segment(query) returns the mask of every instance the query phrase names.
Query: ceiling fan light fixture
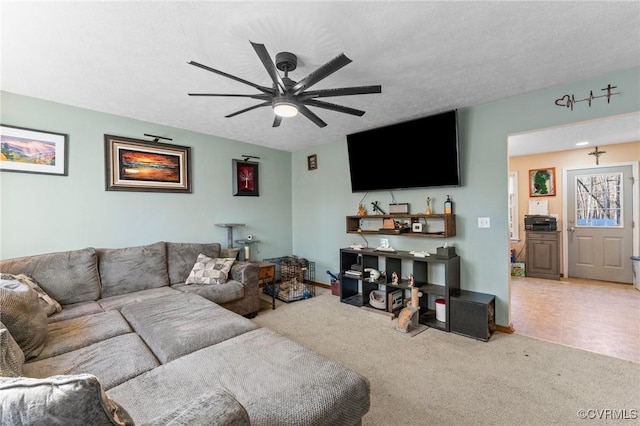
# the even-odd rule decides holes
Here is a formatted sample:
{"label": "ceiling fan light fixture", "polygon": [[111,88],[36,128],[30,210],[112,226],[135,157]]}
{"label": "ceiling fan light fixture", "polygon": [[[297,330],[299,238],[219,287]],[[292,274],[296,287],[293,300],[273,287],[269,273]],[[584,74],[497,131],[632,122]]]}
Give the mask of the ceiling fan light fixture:
{"label": "ceiling fan light fixture", "polygon": [[298,109],[294,102],[286,101],[278,101],[273,103],[273,110],[275,114],[281,117],[295,117],[298,113]]}

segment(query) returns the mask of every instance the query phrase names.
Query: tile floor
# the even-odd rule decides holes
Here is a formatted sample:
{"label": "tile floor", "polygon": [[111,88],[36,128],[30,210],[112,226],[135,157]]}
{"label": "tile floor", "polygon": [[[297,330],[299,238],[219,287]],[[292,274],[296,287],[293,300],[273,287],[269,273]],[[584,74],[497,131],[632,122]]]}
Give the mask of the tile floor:
{"label": "tile floor", "polygon": [[511,277],[511,319],[515,333],[582,349],[640,363],[640,292],[633,285],[589,280],[570,279],[553,280],[523,277]]}

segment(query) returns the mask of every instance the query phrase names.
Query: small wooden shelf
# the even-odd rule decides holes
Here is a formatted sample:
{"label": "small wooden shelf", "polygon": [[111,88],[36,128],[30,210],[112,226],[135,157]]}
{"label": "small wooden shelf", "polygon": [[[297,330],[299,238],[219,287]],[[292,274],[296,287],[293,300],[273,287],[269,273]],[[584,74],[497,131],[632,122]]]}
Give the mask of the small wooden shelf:
{"label": "small wooden shelf", "polygon": [[[448,238],[456,235],[456,222],[454,214],[414,214],[405,213],[401,214],[368,215],[360,216],[346,216],[346,233],[368,235],[374,234],[379,235],[394,235],[425,238]],[[383,226],[384,219],[390,219],[409,223],[410,225],[414,223],[422,223],[424,228],[428,229],[424,232],[411,232],[411,228],[389,229],[384,229]],[[427,232],[432,227],[437,230],[433,232]],[[363,227],[364,222],[368,222],[369,226]]]}

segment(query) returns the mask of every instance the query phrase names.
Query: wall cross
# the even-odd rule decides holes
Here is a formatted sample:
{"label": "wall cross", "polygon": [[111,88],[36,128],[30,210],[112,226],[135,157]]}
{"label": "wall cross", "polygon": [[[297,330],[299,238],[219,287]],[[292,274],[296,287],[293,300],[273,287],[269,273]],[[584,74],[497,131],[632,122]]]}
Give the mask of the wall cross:
{"label": "wall cross", "polygon": [[607,152],[605,151],[599,151],[597,146],[596,146],[594,151],[587,153],[590,155],[594,155],[596,158],[596,165],[599,165],[599,156]]}

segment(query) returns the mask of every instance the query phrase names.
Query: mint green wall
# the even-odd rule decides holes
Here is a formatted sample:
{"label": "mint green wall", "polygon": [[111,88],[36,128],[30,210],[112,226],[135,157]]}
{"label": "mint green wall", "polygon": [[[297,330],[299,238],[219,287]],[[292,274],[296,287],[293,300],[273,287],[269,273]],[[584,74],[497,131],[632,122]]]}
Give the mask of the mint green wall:
{"label": "mint green wall", "polygon": [[[246,223],[245,227],[236,229],[234,239],[253,234],[260,240],[253,252],[260,259],[292,253],[291,200],[291,153],[130,119],[3,92],[1,96],[1,124],[69,134],[69,173],[67,177],[8,172],[0,172],[0,257],[5,258],[87,247],[119,247],[148,244],[158,241],[195,242],[220,242],[224,248],[227,244],[227,229],[214,226],[218,223]],[[193,194],[105,191],[104,133],[146,140],[145,133],[173,138],[172,144],[192,147],[192,174]],[[241,158],[241,154],[259,156],[260,197],[233,197],[232,192],[232,159]]]}
{"label": "mint green wall", "polygon": [[[4,124],[69,134],[69,176],[64,177],[4,172],[0,173],[0,257],[4,258],[91,246],[116,247],[145,244],[157,241],[218,241],[226,245],[226,229],[215,227],[216,223],[232,222],[247,223],[247,227],[238,229],[236,239],[253,233],[259,240],[257,259],[294,254],[316,261],[315,280],[330,283],[326,270],[338,272],[338,249],[353,243],[363,243],[359,236],[345,233],[345,216],[355,214],[363,194],[352,194],[350,189],[345,138],[314,148],[290,153],[2,92],[0,121]],[[395,202],[409,202],[412,213],[424,211],[426,195],[434,198],[435,212],[441,212],[446,194],[453,196],[457,218],[457,236],[448,240],[388,237],[396,249],[433,251],[445,242],[454,244],[462,260],[462,288],[495,294],[497,298],[496,318],[499,325],[509,325],[509,272],[507,214],[507,138],[509,134],[640,110],[640,67],[586,80],[459,111],[462,181],[461,188],[394,191]],[[149,133],[173,138],[173,144],[192,146],[194,194],[174,194],[104,191],[104,133],[137,138]],[[243,154],[260,156],[260,197],[232,197],[231,192],[231,160]],[[589,107],[583,102],[572,110],[554,105],[555,98],[574,93],[579,100],[593,90],[596,94],[609,83],[617,85],[622,95],[611,98],[611,104],[600,98]],[[369,193],[364,202],[379,201],[382,207],[393,201],[390,192]],[[307,171],[307,157],[311,154],[318,154],[318,170]],[[481,216],[491,217],[491,229],[477,229],[477,219]],[[426,155],[424,167],[437,167],[437,159]],[[379,238],[368,237],[369,246],[378,246]]]}
{"label": "mint green wall", "polygon": [[[435,213],[442,213],[442,204],[448,193],[452,196],[457,217],[457,237],[444,240],[389,236],[392,247],[402,250],[425,250],[432,252],[445,241],[456,246],[456,251],[461,257],[461,286],[465,289],[497,295],[496,322],[504,326],[509,325],[509,291],[510,269],[508,253],[507,182],[507,138],[509,134],[636,111],[640,110],[640,68],[633,68],[590,79],[459,111],[459,131],[463,185],[459,188],[394,191],[395,202],[410,203],[410,212],[422,212],[425,207],[425,196],[434,198]],[[364,194],[351,194],[347,160],[346,138],[319,147],[295,152],[293,156],[293,196],[294,252],[316,261],[316,280],[328,283],[327,268],[336,274],[339,268],[339,248],[355,243],[365,243],[359,236],[345,233],[345,216],[356,214],[358,203]],[[586,103],[578,103],[573,110],[554,105],[555,100],[566,94],[575,94],[577,100],[586,97],[592,89],[596,95],[610,83],[623,93],[612,98],[608,105],[605,98],[595,100],[590,108]],[[393,201],[389,192],[375,192],[368,195],[365,201],[369,210],[371,201],[379,200],[382,207]],[[307,171],[306,157],[311,154],[318,154],[318,170]],[[477,227],[477,217],[490,217],[491,225],[489,229]],[[384,149],[399,149],[399,143],[386,147],[372,144],[372,148],[380,151],[382,165]],[[437,167],[437,158],[430,158],[425,154],[425,167]],[[379,236],[368,237],[369,247],[379,246]]]}

